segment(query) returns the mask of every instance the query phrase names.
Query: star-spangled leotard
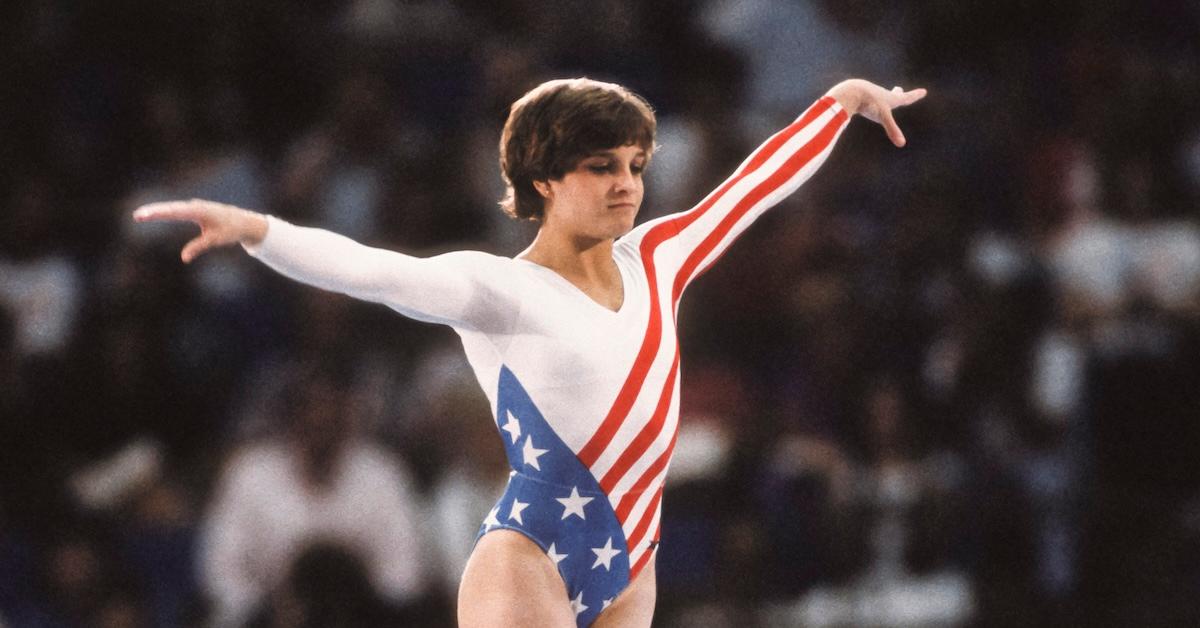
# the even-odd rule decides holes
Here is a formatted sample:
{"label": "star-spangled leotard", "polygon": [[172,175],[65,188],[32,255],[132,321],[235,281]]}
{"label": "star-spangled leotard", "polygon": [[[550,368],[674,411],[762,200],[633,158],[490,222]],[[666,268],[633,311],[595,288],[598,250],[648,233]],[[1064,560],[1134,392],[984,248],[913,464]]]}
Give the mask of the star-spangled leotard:
{"label": "star-spangled leotard", "polygon": [[469,363],[490,402],[512,471],[507,489],[480,529],[480,535],[499,528],[519,531],[545,550],[563,576],[579,626],[588,626],[652,559],[657,543],[664,481],[676,438],[679,403],[679,353],[675,325],[679,298],[689,283],[710,266],[759,215],[799,187],[824,161],[850,118],[832,97],[824,97],[754,151],[727,180],[692,209],[646,222],[614,242],[613,255],[623,282],[624,301],[616,312],[602,306],[552,270],[524,260],[465,250],[423,259],[368,247],[327,231],[297,227],[271,217],[266,239],[247,249],[270,267],[295,280],[387,305],[410,318],[449,325],[460,335]]}

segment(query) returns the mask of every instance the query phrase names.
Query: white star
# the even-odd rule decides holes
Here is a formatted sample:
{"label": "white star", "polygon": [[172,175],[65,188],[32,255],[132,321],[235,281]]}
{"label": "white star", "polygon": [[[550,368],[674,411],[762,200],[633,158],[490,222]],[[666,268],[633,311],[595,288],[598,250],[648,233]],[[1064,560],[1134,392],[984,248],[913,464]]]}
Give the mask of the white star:
{"label": "white star", "polygon": [[521,433],[520,424],[512,414],[511,411],[506,411],[509,420],[500,428],[509,433],[511,437],[512,443],[516,443]]}
{"label": "white star", "polygon": [[569,516],[573,514],[578,516],[582,519],[586,520],[586,516],[584,512],[584,506],[595,498],[591,497],[583,497],[579,495],[577,487],[573,487],[570,495],[566,498],[554,498],[564,506],[564,510],[561,519],[565,519]]}
{"label": "white star", "polygon": [[621,550],[612,548],[612,539],[610,536],[604,548],[592,548],[592,550],[597,556],[596,560],[592,568],[594,569],[603,564],[606,570],[611,570],[611,562],[612,558],[621,553]]}
{"label": "white star", "polygon": [[569,555],[565,553],[561,554],[556,553],[556,548],[553,542],[547,551],[548,555],[556,565],[557,565]]}
{"label": "white star", "polygon": [[521,502],[515,498],[509,515],[509,519],[514,520],[523,525],[522,516],[521,514],[523,510],[527,508],[530,504]]}
{"label": "white star", "polygon": [[501,525],[497,518],[499,506],[497,506],[490,511],[485,519],[484,524],[488,528]]}
{"label": "white star", "polygon": [[603,601],[602,610],[607,609],[612,603],[614,599],[615,598],[608,598]]}
{"label": "white star", "polygon": [[582,603],[582,597],[583,593],[580,591],[576,598],[572,599],[570,603],[575,615],[577,616],[590,607],[588,607]]}
{"label": "white star", "polygon": [[545,454],[548,450],[544,449],[539,449],[533,446],[531,436],[527,436],[523,449],[523,459],[524,463],[529,465],[540,471],[540,466],[538,460],[540,456]]}

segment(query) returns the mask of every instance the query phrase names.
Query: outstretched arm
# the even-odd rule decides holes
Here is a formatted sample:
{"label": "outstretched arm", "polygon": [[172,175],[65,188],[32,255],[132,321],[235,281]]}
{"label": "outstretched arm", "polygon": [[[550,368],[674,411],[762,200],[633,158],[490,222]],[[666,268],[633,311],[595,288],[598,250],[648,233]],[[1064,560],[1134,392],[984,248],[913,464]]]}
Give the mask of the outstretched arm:
{"label": "outstretched arm", "polygon": [[202,232],[182,249],[181,257],[186,264],[209,249],[239,243],[268,266],[289,278],[323,289],[339,292],[363,300],[382,303],[413,319],[478,330],[502,330],[516,313],[516,302],[503,291],[503,282],[495,279],[499,271],[490,255],[465,250],[425,259],[383,249],[369,247],[329,231],[292,225],[279,219],[224,204],[200,200],[151,203],[134,211],[136,221],[187,221],[197,224]]}
{"label": "outstretched arm", "polygon": [[823,163],[852,116],[858,114],[883,126],[888,136],[896,146],[904,146],[906,140],[892,114],[893,109],[914,103],[925,96],[925,89],[906,91],[898,87],[890,91],[859,78],[837,84],[792,123],[768,139],[752,153],[731,176],[692,209],[645,223],[629,235],[638,241],[644,257],[654,256],[657,274],[672,286],[672,296],[676,300],[688,284],[717,260],[739,235],[763,213],[801,186]]}

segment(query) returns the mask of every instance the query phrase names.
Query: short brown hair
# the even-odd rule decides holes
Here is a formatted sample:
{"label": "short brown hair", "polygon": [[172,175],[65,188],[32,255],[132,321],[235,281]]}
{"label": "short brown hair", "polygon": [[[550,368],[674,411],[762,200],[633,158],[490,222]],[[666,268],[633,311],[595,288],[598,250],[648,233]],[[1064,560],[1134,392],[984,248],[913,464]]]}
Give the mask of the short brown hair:
{"label": "short brown hair", "polygon": [[500,145],[500,167],[507,187],[506,194],[500,205],[505,212],[517,219],[541,220],[544,213],[543,199],[533,185],[534,181],[557,180],[576,167],[581,160],[593,152],[626,145],[639,145],[649,154],[653,153],[656,122],[654,111],[642,97],[619,85],[582,78],[547,81],[532,89],[513,104],[503,130]]}

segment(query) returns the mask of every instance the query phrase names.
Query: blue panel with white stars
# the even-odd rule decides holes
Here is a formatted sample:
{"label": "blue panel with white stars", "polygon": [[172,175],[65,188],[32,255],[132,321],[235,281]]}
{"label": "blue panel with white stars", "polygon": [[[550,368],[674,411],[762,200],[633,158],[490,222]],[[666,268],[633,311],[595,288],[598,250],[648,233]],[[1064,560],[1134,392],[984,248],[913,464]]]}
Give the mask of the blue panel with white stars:
{"label": "blue panel with white stars", "polygon": [[578,626],[588,626],[629,583],[630,567],[624,534],[609,501],[590,472],[549,426],[513,373],[505,366],[500,371],[497,405],[498,426],[513,473],[505,492],[480,528],[479,535],[495,529],[509,529],[521,532],[538,544],[556,564],[565,583]]}

